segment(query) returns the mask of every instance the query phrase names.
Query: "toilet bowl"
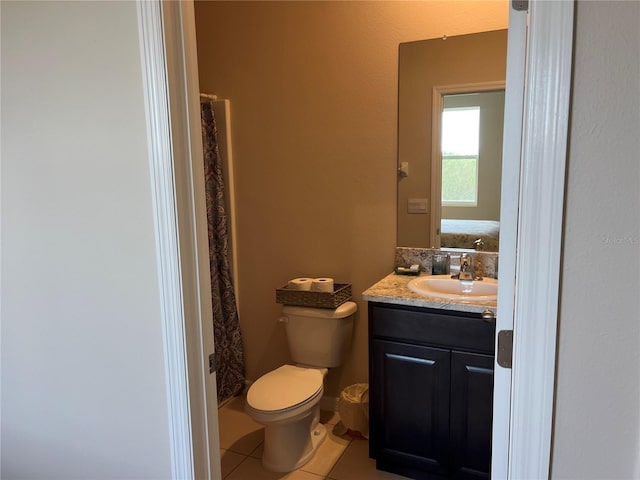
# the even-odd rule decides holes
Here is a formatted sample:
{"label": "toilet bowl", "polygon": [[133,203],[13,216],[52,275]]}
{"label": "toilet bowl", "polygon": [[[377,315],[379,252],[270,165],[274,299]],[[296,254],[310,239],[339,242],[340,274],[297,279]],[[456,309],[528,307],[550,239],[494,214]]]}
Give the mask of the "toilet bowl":
{"label": "toilet bowl", "polygon": [[326,438],[326,428],[319,423],[319,402],[324,392],[323,381],[326,369],[308,368],[290,365],[285,365],[264,375],[251,386],[247,395],[246,411],[256,421],[265,426],[264,450],[262,460],[264,467],[274,472],[288,472],[296,469],[308,462],[313,455],[317,447]]}
{"label": "toilet bowl", "polygon": [[277,472],[287,472],[297,469],[309,461],[326,436],[326,428],[319,423],[319,404],[324,392],[323,382],[329,367],[340,366],[350,343],[357,306],[352,302],[346,302],[335,309],[284,306],[281,320],[285,325],[291,358],[297,365],[284,365],[264,375],[254,382],[249,389],[245,406],[250,417],[265,427],[264,450],[261,462],[266,469]]}

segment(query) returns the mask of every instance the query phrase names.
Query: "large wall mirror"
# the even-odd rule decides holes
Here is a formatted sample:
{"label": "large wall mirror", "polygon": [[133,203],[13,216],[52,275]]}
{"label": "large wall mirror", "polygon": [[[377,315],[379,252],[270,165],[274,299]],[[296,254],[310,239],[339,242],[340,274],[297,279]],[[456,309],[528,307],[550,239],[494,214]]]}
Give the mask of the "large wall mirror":
{"label": "large wall mirror", "polygon": [[506,30],[403,43],[399,47],[398,150],[399,174],[398,179],[397,246],[415,247],[474,248],[473,242],[481,237],[486,251],[498,251],[502,141],[507,34]]}

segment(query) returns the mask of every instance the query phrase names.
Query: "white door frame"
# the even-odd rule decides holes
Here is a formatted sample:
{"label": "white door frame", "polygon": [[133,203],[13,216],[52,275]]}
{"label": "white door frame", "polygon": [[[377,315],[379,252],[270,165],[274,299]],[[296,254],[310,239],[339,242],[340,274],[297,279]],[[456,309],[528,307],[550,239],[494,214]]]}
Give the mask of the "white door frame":
{"label": "white door frame", "polygon": [[[500,258],[501,288],[499,294],[498,329],[514,325],[514,355],[512,372],[497,366],[496,383],[506,388],[510,404],[498,395],[494,407],[507,422],[494,422],[494,478],[548,478],[549,472],[553,404],[561,237],[570,86],[574,0],[550,1],[532,0],[529,9],[529,27],[524,60],[525,80],[519,169],[503,176],[503,200],[505,181],[520,188],[513,231],[501,236],[501,245],[513,244],[514,257]],[[146,93],[149,140],[162,310],[173,479],[221,479],[214,383],[212,392],[207,360],[213,349],[211,329],[202,323],[210,320],[207,238],[203,228],[202,159],[198,98],[199,94],[192,1],[158,3],[138,0],[141,53]],[[519,21],[526,22],[525,14],[518,14]]]}
{"label": "white door frame", "polygon": [[160,296],[163,331],[166,384],[172,472],[172,479],[220,480],[221,476],[215,373],[209,372],[209,355],[214,352],[207,226],[204,186],[204,172],[196,49],[194,7],[192,2],[137,0],[148,138]]}
{"label": "white door frame", "polygon": [[[574,0],[551,1],[536,0],[530,2],[526,62],[517,241],[514,273],[515,285],[513,298],[514,330],[509,459],[508,478],[549,478],[555,381],[557,327],[562,234],[573,45]],[[505,296],[499,296],[498,302],[506,301]],[[500,268],[502,276],[503,264],[501,259]]]}

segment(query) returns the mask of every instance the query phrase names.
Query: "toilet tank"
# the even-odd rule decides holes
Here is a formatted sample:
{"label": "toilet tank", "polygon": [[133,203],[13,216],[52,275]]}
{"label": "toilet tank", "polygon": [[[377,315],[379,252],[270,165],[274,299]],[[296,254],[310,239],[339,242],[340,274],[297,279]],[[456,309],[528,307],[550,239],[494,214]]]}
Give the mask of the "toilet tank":
{"label": "toilet tank", "polygon": [[292,359],[295,363],[327,368],[341,365],[346,353],[350,348],[355,314],[358,306],[353,302],[346,302],[335,309],[311,308],[307,307],[287,306],[283,307],[283,320],[285,321],[287,338]]}

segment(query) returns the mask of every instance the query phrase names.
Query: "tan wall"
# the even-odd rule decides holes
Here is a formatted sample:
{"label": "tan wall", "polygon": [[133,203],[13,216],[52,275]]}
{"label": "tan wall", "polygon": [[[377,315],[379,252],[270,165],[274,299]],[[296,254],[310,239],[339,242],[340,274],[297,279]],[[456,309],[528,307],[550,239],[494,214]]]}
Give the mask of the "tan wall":
{"label": "tan wall", "polygon": [[507,35],[506,30],[476,34],[407,43],[400,46],[399,124],[398,157],[400,162],[409,162],[410,175],[398,182],[398,246],[425,247],[431,246],[430,233],[431,208],[428,214],[407,214],[407,202],[409,198],[428,198],[431,206],[431,142],[432,91],[434,86],[457,85],[505,80]]}
{"label": "tan wall", "polygon": [[275,303],[275,288],[300,275],[330,276],[339,281],[352,283],[354,298],[360,308],[351,355],[345,366],[329,373],[327,394],[337,395],[341,386],[367,380],[368,366],[366,302],[361,300],[361,292],[391,271],[396,240],[396,172],[397,50],[400,42],[506,27],[508,2],[455,2],[466,11],[446,12],[453,2],[196,2],[196,21],[201,91],[230,99],[237,192],[240,318],[245,347],[248,378],[252,379],[289,360],[283,327],[277,322],[282,307]]}

